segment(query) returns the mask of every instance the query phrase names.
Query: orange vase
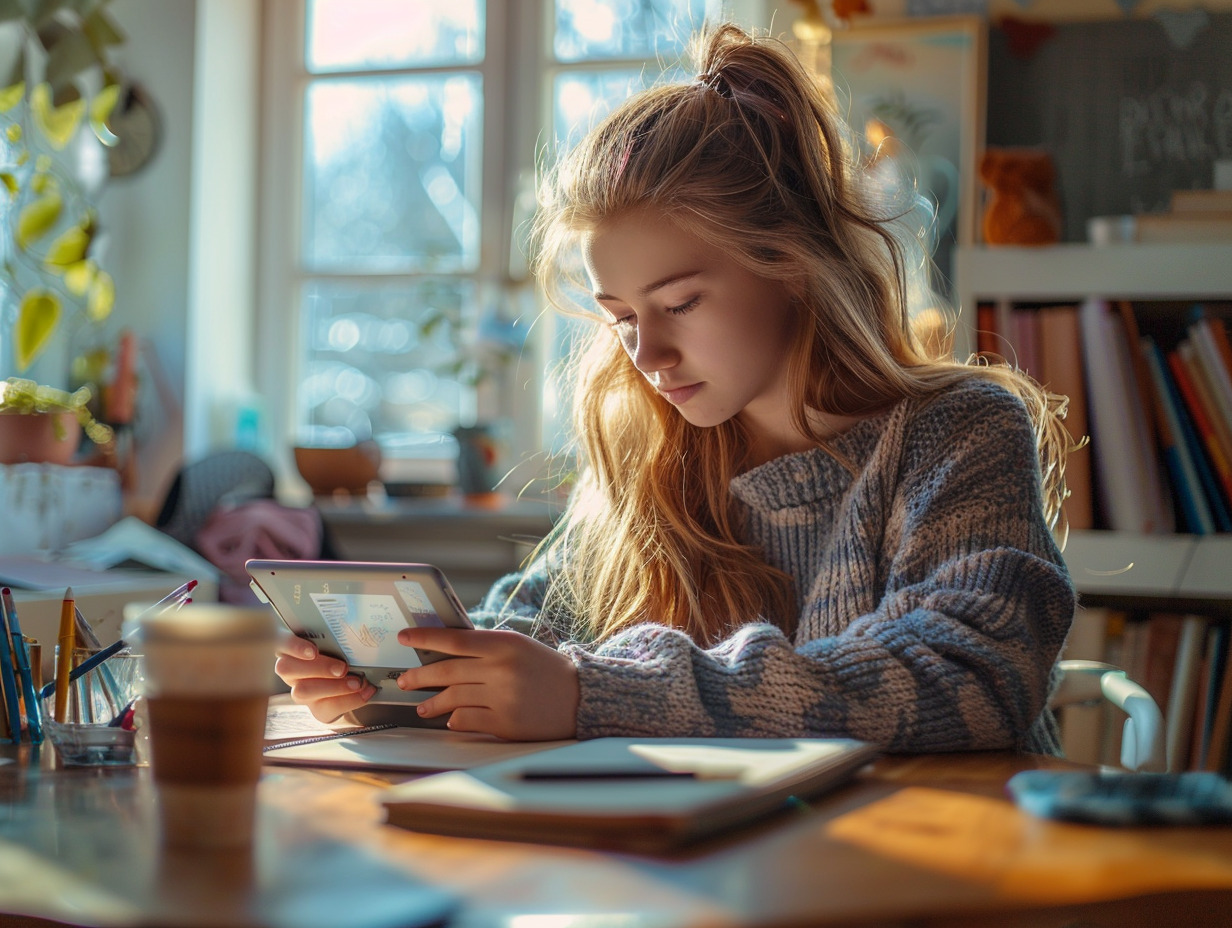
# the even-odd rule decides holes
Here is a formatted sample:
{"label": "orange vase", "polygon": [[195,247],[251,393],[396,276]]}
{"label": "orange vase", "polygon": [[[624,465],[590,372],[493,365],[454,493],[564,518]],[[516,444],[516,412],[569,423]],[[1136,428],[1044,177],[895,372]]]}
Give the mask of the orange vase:
{"label": "orange vase", "polygon": [[73,412],[40,413],[25,413],[8,410],[0,412],[0,464],[35,463],[71,464],[80,443],[81,426]]}

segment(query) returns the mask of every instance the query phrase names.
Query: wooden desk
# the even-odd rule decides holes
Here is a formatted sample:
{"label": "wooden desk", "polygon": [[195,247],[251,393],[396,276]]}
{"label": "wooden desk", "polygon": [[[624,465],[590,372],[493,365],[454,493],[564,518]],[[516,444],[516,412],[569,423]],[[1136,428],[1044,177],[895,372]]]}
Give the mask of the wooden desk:
{"label": "wooden desk", "polygon": [[0,910],[96,926],[160,925],[384,928],[412,923],[414,915],[440,915],[438,889],[458,900],[451,924],[462,926],[749,926],[830,925],[1154,927],[1161,924],[1226,925],[1232,920],[1232,828],[1119,830],[1049,823],[1021,814],[1003,797],[1002,784],[1017,769],[1063,763],[1037,757],[988,754],[882,759],[849,788],[751,828],[664,858],[425,835],[384,825],[376,796],[385,779],[268,767],[261,786],[261,826],[254,855],[179,856],[160,853],[153,839],[152,792],[148,769],[109,772],[55,768],[46,751],[1,747],[0,798]]}

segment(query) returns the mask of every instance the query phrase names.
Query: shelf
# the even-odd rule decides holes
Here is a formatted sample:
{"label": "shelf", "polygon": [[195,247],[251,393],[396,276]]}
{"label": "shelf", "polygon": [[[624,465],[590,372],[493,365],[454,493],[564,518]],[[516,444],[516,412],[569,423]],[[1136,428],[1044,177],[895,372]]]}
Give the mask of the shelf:
{"label": "shelf", "polygon": [[1082,603],[1135,610],[1164,610],[1218,616],[1232,616],[1232,572],[1227,568],[1232,562],[1232,535],[1143,535],[1125,532],[1091,530],[1071,532],[1063,554]]}
{"label": "shelf", "polygon": [[1232,293],[1232,242],[1199,242],[1191,243],[1132,244],[1098,247],[1077,243],[1036,248],[1024,247],[967,247],[958,249],[955,259],[955,276],[962,305],[973,313],[975,299],[1005,299],[1024,300],[1071,299],[1097,296],[1113,299],[1157,299],[1228,298]]}

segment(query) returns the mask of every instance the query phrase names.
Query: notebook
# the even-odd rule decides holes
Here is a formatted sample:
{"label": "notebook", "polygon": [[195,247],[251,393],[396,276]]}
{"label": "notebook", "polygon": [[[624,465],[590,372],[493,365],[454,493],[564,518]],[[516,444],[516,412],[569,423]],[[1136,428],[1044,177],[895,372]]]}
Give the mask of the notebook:
{"label": "notebook", "polygon": [[874,745],[851,739],[780,739],[602,738],[574,743],[473,768],[440,773],[393,786],[380,794],[390,824],[429,833],[651,852],[667,850],[761,818],[846,783],[878,753]]}
{"label": "notebook", "polygon": [[513,742],[478,733],[455,732],[443,729],[411,728],[383,724],[364,728],[270,744],[264,748],[263,759],[265,763],[342,769],[357,768],[390,771],[422,772],[466,769],[549,749],[574,742]]}

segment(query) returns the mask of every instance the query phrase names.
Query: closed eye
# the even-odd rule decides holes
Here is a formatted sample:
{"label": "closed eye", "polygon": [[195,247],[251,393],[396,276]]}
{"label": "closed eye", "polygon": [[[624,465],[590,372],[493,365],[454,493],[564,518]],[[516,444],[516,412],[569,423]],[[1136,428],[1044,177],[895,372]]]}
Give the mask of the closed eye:
{"label": "closed eye", "polygon": [[681,315],[688,312],[697,306],[700,301],[700,296],[695,296],[689,300],[676,306],[667,307],[668,312],[675,315]]}

